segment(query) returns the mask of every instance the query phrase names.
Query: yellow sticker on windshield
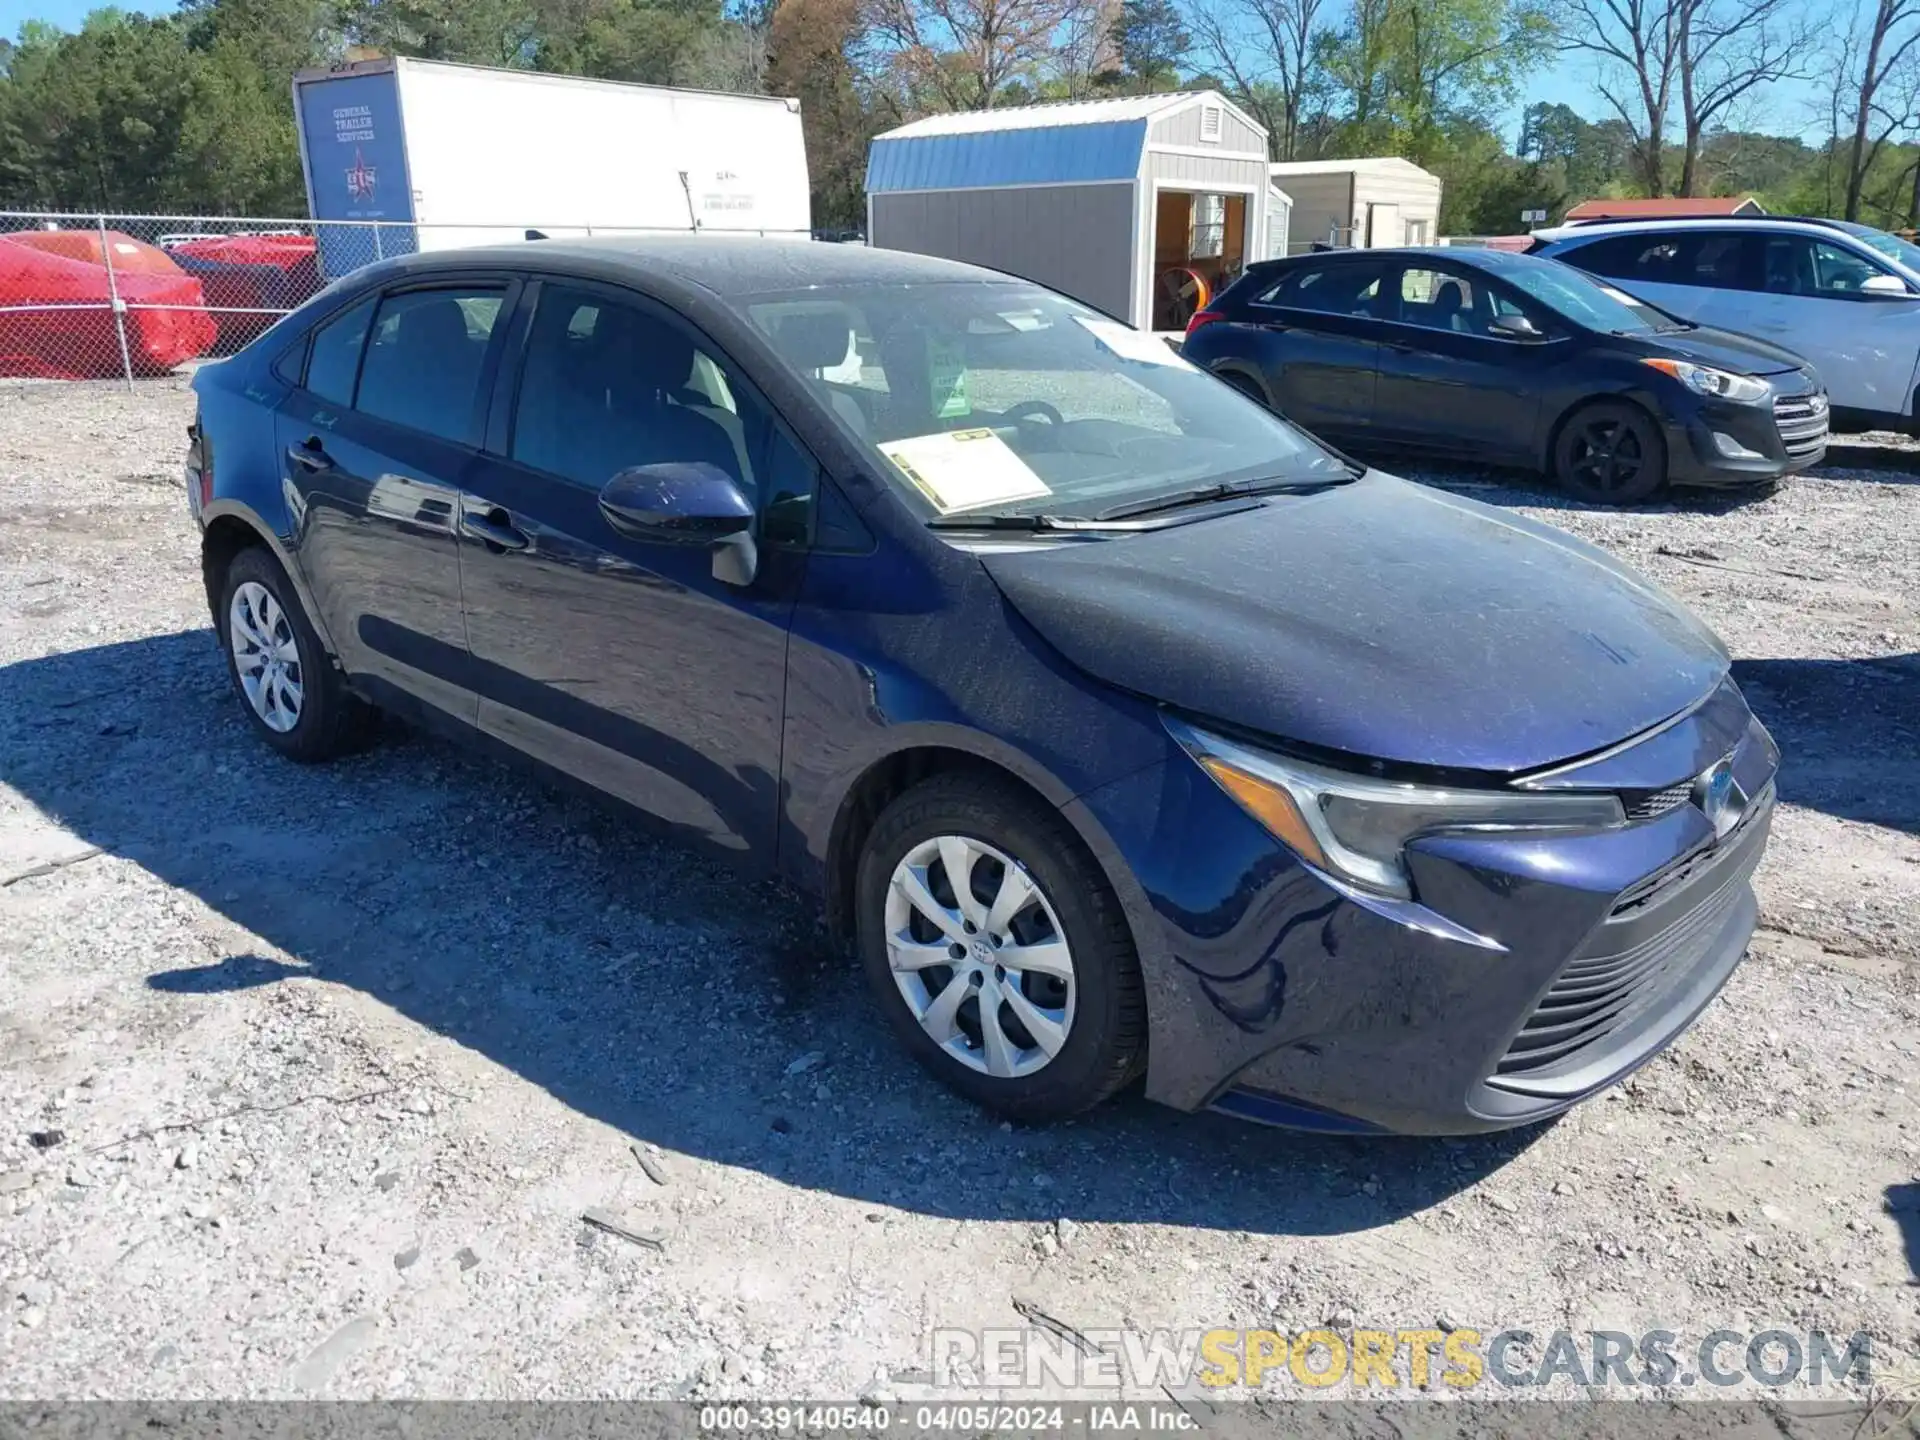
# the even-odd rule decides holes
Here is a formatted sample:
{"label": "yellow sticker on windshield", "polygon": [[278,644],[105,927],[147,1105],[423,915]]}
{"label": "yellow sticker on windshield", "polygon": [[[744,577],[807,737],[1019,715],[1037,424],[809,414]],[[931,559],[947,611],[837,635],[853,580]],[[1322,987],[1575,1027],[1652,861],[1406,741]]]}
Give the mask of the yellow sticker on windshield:
{"label": "yellow sticker on windshield", "polygon": [[966,355],[963,346],[929,334],[927,341],[931,412],[936,419],[962,418],[971,414],[967,383]]}
{"label": "yellow sticker on windshield", "polygon": [[989,427],[938,433],[881,443],[878,448],[941,514],[1049,496],[1052,489]]}

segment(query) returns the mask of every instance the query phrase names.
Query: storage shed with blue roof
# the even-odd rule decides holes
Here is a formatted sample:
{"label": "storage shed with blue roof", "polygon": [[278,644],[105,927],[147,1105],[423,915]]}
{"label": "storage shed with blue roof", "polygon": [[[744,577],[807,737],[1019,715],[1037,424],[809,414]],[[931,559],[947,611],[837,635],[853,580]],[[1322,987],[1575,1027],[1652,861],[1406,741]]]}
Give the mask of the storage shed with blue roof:
{"label": "storage shed with blue roof", "polygon": [[872,141],[867,172],[868,243],[984,265],[1042,283],[1142,329],[1179,330],[1193,312],[1251,262],[1285,253],[1288,201],[1270,182],[1266,130],[1216,92],[1204,91],[1121,97],[934,116],[886,132]]}

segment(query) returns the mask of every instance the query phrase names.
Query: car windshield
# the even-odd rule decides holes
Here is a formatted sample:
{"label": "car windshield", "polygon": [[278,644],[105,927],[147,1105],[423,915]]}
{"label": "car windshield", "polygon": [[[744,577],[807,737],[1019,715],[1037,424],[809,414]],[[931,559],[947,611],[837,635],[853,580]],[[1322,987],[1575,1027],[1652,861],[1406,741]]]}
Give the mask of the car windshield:
{"label": "car windshield", "polygon": [[1344,462],[1259,405],[1180,357],[1164,342],[1038,287],[1010,282],[830,287],[750,298],[742,305],[748,317],[847,429],[888,462],[884,469],[923,515],[1048,515],[1081,518],[1202,488],[1272,481],[1328,483],[1351,474]]}
{"label": "car windshield", "polygon": [[1920,272],[1920,247],[1888,232],[1854,222],[1839,222],[1839,227],[1880,253],[1915,271]]}
{"label": "car windshield", "polygon": [[1498,273],[1512,284],[1560,316],[1586,328],[1614,334],[1644,334],[1675,327],[1675,318],[1622,290],[1555,260],[1504,265]]}

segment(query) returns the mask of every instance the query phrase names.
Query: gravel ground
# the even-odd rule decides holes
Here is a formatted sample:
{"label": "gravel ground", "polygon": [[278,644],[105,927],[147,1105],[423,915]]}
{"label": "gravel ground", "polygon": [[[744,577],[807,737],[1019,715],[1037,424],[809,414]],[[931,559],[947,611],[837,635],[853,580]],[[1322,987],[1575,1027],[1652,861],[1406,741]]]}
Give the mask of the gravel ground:
{"label": "gravel ground", "polygon": [[[808,911],[452,746],[403,734],[332,768],[290,767],[247,736],[208,631],[192,529],[176,481],[190,403],[182,386],[15,385],[0,391],[0,1275],[0,1397],[924,1395],[932,1328],[1019,1325],[1012,1296],[1077,1328],[1423,1325],[1869,1330],[1882,1356],[1920,1352],[1920,463],[1890,442],[1853,445],[1768,499],[1600,512],[1467,470],[1416,475],[1575,530],[1646,570],[1715,624],[1787,758],[1753,955],[1691,1033],[1631,1082],[1543,1131],[1463,1143],[1325,1141],[1121,1102],[1074,1126],[1015,1131],[946,1096],[894,1049],[850,965],[822,952]],[[590,1206],[622,1213],[660,1249],[581,1224]]]}

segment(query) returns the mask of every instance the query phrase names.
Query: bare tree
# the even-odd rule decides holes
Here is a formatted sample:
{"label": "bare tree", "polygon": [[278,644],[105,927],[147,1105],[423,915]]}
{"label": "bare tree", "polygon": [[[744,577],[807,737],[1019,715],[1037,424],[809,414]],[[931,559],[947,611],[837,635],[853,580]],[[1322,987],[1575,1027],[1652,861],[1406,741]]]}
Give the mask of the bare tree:
{"label": "bare tree", "polygon": [[1276,160],[1296,159],[1304,113],[1314,80],[1316,48],[1327,0],[1199,0],[1188,16],[1196,51],[1206,65],[1232,86],[1236,100],[1248,107],[1268,130],[1270,150]]}
{"label": "bare tree", "polygon": [[950,110],[990,109],[1008,82],[1043,70],[1056,56],[1057,38],[1092,0],[870,0],[865,14],[867,48],[916,99],[916,104]]}
{"label": "bare tree", "polygon": [[1651,196],[1665,193],[1664,147],[1671,124],[1677,119],[1683,140],[1679,194],[1695,195],[1701,181],[1701,155],[1706,132],[1760,87],[1781,79],[1804,78],[1809,52],[1809,29],[1796,0],[1562,0],[1559,22],[1562,50],[1588,53],[1602,61],[1601,95],[1634,131],[1638,178]]}
{"label": "bare tree", "polygon": [[1054,70],[1068,100],[1084,99],[1093,93],[1101,76],[1119,71],[1119,61],[1114,53],[1113,34],[1117,6],[1103,0],[1099,3],[1078,6],[1068,16],[1055,40]]}
{"label": "bare tree", "polygon": [[1565,0],[1559,18],[1562,51],[1588,53],[1599,60],[1602,72],[1596,89],[1632,132],[1636,177],[1649,196],[1660,197],[1665,189],[1663,155],[1680,64],[1680,33],[1688,0]]}
{"label": "bare tree", "polygon": [[1812,46],[1809,30],[1793,0],[1678,0],[1682,21],[1678,33],[1683,135],[1683,154],[1680,194],[1691,197],[1699,192],[1701,152],[1706,130],[1760,86],[1779,80],[1807,78],[1804,63]]}
{"label": "bare tree", "polygon": [[1871,0],[1857,13],[1855,30],[1843,42],[1836,79],[1833,134],[1840,137],[1843,118],[1851,130],[1846,153],[1847,163],[1844,214],[1848,220],[1858,220],[1866,178],[1887,143],[1916,124],[1914,71],[1920,64],[1920,0]]}
{"label": "bare tree", "polygon": [[750,94],[765,94],[769,62],[769,26],[727,20],[701,33],[691,46],[676,58],[673,74],[675,84],[694,88]]}

